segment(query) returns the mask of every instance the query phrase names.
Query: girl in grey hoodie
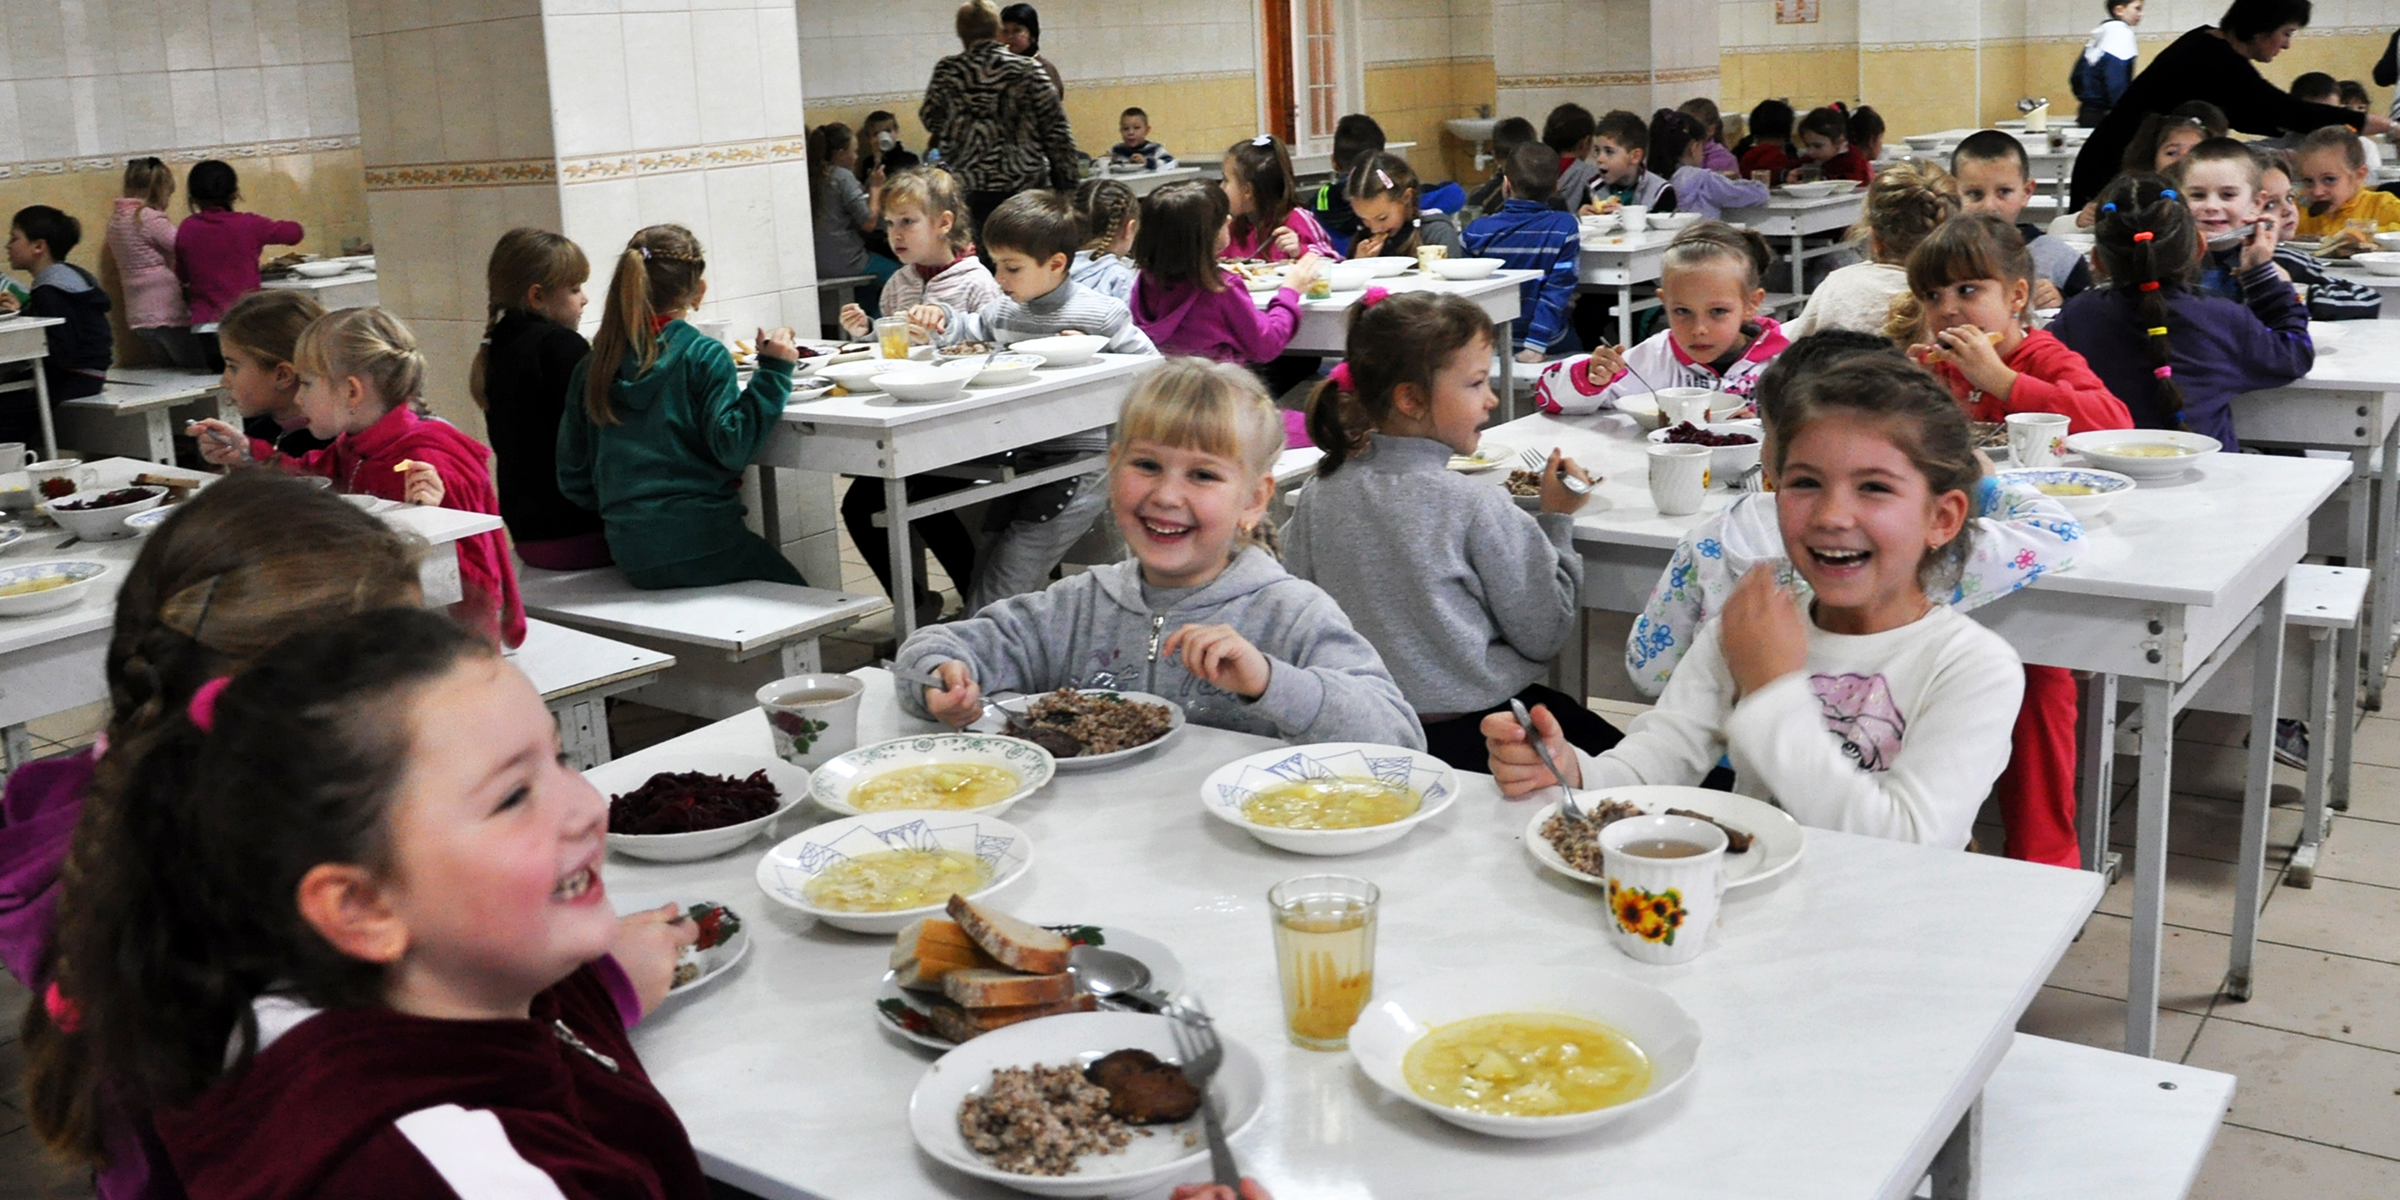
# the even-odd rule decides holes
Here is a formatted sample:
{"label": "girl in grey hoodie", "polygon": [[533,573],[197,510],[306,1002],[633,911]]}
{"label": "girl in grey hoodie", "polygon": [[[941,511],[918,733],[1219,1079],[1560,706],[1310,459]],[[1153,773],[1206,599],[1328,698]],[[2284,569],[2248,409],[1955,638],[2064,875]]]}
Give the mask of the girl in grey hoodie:
{"label": "girl in grey hoodie", "polygon": [[1326,592],[1287,573],[1274,556],[1272,528],[1263,519],[1273,488],[1271,468],[1284,443],[1282,417],[1253,375],[1239,366],[1172,358],[1135,387],[1118,421],[1109,472],[1112,506],[1132,559],[1066,578],[1045,590],[997,601],[972,619],[919,629],[896,656],[901,667],[937,674],[945,688],[901,688],[900,699],[910,713],[963,725],[980,712],[983,691],[1038,693],[1066,686],[1147,691],[1178,702],[1194,723],[1301,742],[1360,741],[1423,749],[1423,731],[1382,660]]}

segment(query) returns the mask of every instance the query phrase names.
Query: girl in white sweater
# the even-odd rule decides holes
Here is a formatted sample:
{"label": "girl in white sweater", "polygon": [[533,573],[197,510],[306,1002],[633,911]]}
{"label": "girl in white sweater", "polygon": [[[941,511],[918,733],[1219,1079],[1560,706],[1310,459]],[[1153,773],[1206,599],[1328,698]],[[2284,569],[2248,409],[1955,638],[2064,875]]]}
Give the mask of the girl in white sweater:
{"label": "girl in white sweater", "polygon": [[[1980,472],[1965,417],[1942,383],[1918,366],[1881,356],[1861,356],[1793,382],[1772,447],[1781,531],[1788,559],[1815,594],[1806,612],[1765,566],[1747,574],[1680,664],[1655,709],[1634,720],[1620,744],[1598,757],[1572,751],[1547,713],[1536,710],[1534,724],[1577,787],[1697,783],[1722,756],[1730,756],[1740,791],[1779,802],[1803,824],[1952,848],[1965,846],[1978,808],[2006,763],[2024,681],[2019,658],[1997,635],[1931,598],[1962,565],[1971,547],[1967,524]],[[1512,798],[1553,784],[1514,718],[1500,713],[1483,722],[1495,778]]]}
{"label": "girl in white sweater", "polygon": [[[886,282],[880,296],[880,311],[887,315],[899,315],[920,304],[942,302],[962,311],[976,311],[1002,295],[995,278],[974,252],[974,235],[963,196],[951,175],[939,169],[919,167],[892,176],[881,187],[880,206],[894,255],[902,265]],[[868,336],[872,322],[861,306],[847,303],[838,314],[841,327],[854,339]]]}
{"label": "girl in white sweater", "polygon": [[1811,293],[1803,311],[1785,330],[1794,339],[1831,328],[1882,334],[1894,301],[1910,293],[1904,265],[1915,246],[1946,220],[1962,210],[1956,179],[1936,165],[1903,162],[1884,168],[1870,184],[1863,211],[1864,247],[1870,260],[1833,270]]}

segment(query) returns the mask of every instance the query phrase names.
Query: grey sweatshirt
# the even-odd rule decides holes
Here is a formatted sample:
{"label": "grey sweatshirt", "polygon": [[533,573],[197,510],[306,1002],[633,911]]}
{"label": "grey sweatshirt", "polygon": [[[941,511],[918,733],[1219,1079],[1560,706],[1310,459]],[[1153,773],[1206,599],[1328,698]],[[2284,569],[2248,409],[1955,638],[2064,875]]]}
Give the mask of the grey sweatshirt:
{"label": "grey sweatshirt", "polygon": [[[984,692],[1044,692],[1064,686],[1116,688],[1149,692],[1178,702],[1192,723],[1303,742],[1360,741],[1423,749],[1423,731],[1374,649],[1321,589],[1291,576],[1270,554],[1252,547],[1239,552],[1221,575],[1157,613],[1144,600],[1139,563],[1131,560],[1094,568],[1037,592],[1002,599],[971,619],[921,628],[902,646],[896,661],[904,668],[929,672],[945,661],[963,661]],[[1245,700],[1197,678],[1157,648],[1175,629],[1194,624],[1229,624],[1270,659],[1270,684],[1256,701]],[[922,687],[900,686],[902,706],[915,716],[930,717]]]}
{"label": "grey sweatshirt", "polygon": [[[946,313],[945,330],[938,341],[944,346],[975,341],[987,342],[1004,349],[1017,342],[1074,332],[1106,337],[1104,352],[1155,355],[1159,351],[1133,319],[1125,301],[1084,286],[1069,277],[1051,291],[1023,304],[1003,294],[974,311],[964,311],[946,302],[937,301]],[[1031,449],[1065,455],[1093,453],[1108,448],[1108,431],[1095,429],[1043,442]]]}
{"label": "grey sweatshirt", "polygon": [[1566,645],[1576,618],[1583,563],[1571,544],[1572,516],[1526,513],[1505,490],[1446,470],[1452,449],[1439,441],[1377,433],[1364,454],[1302,488],[1283,534],[1287,567],[1329,593],[1381,654],[1416,712],[1441,716],[1479,712],[1504,703],[1540,676]]}

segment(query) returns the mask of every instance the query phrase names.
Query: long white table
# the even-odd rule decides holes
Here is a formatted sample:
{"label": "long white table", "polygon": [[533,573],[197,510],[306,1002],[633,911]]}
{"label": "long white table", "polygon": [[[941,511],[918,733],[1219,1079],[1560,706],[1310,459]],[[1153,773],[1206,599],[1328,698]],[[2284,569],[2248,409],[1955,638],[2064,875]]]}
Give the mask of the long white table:
{"label": "long white table", "polygon": [[[1373,282],[1391,292],[1426,291],[1458,295],[1477,304],[1495,324],[1501,381],[1497,390],[1505,410],[1513,413],[1516,363],[1508,348],[1513,346],[1513,323],[1522,313],[1522,285],[1541,274],[1533,270],[1502,269],[1480,280],[1452,281],[1429,278],[1415,271]],[[1338,357],[1345,352],[1348,326],[1362,291],[1333,293],[1330,297],[1302,300],[1300,323],[1286,349],[1290,353],[1314,353]],[[1262,309],[1273,299],[1274,292],[1252,292],[1253,303]]]}
{"label": "long white table", "polygon": [[1842,194],[1815,199],[1801,199],[1777,194],[1764,205],[1724,209],[1722,219],[1754,229],[1769,239],[1788,238],[1787,260],[1791,267],[1793,292],[1803,297],[1809,293],[1805,269],[1805,260],[1839,252],[1844,247],[1838,239],[1812,248],[1807,245],[1808,236],[1846,231],[1861,218],[1867,190],[1863,186]]}
{"label": "long white table", "polygon": [[1633,291],[1638,285],[1657,282],[1662,276],[1664,253],[1678,231],[1649,229],[1636,233],[1615,233],[1598,244],[1586,243],[1580,249],[1578,268],[1579,290],[1615,291],[1619,345],[1633,346],[1632,320],[1635,312],[1660,305],[1655,297],[1636,302]]}
{"label": "long white table", "polygon": [[70,444],[88,454],[115,449],[128,440],[120,430],[118,422],[138,419],[143,427],[139,440],[144,456],[154,463],[172,465],[176,461],[172,410],[215,398],[218,417],[238,427],[243,419],[221,386],[221,375],[169,367],[110,367],[104,389],[97,395],[61,402],[56,418]]}
{"label": "long white table", "polygon": [[[110,563],[112,569],[91,583],[81,600],[65,608],[27,617],[0,618],[0,746],[10,770],[27,759],[26,722],[106,699],[105,657],[113,627],[115,598],[145,539],[140,537],[103,542],[78,541],[71,549],[59,549],[67,534],[56,526],[43,525],[0,552],[0,564],[13,565],[50,558],[69,557]],[[499,516],[407,504],[377,514],[397,530],[416,535],[437,548],[470,536],[503,528]],[[206,482],[216,476],[127,458],[111,458],[92,461],[101,489],[124,486],[143,474]],[[464,596],[455,553],[429,553],[419,569],[427,605],[451,604]],[[0,476],[1,481],[23,480],[23,472]]]}
{"label": "long white table", "polygon": [[[2015,1023],[2098,901],[2102,884],[2091,874],[1811,829],[1804,858],[1784,879],[1728,896],[1719,944],[1685,967],[1637,965],[1604,943],[1600,895],[1536,867],[1520,840],[1532,808],[1500,800],[1488,777],[1471,775],[1452,809],[1380,851],[1332,860],[1271,851],[1200,811],[1198,785],[1218,764],[1274,745],[1265,739],[1194,726],[1157,757],[1113,771],[1063,775],[1006,817],[1036,841],[1036,865],[999,905],[1031,920],[1111,923],[1169,943],[1224,1031],[1262,1058],[1268,1080],[1262,1115],[1232,1143],[1243,1167],[1285,1200],[1354,1200],[1361,1197],[1890,1198],[1910,1196],[2013,1042]],[[908,1097],[932,1056],[885,1032],[871,1006],[891,940],[828,929],[764,897],[752,878],[764,839],[718,859],[671,866],[611,857],[604,874],[620,912],[671,898],[722,900],[743,916],[754,943],[746,962],[699,994],[672,1002],[633,1032],[645,1068],[682,1117],[709,1175],[776,1200],[1013,1196],[939,1166],[915,1150],[906,1126]],[[1377,954],[1379,987],[1477,965],[1570,964],[1618,971],[1668,990],[1703,1028],[1701,1064],[1680,1093],[1656,1111],[1579,1138],[1521,1143],[1466,1134],[1379,1092],[1345,1054],[1304,1051],[1285,1042],[1264,893],[1275,880],[1321,870],[1363,874],[1383,888]],[[770,754],[764,719],[752,711],[628,757],[619,766],[694,752]],[[883,672],[867,671],[862,740],[930,728],[899,716]],[[805,806],[783,819],[783,836],[823,817]]]}
{"label": "long white table", "polygon": [[[2154,1050],[2173,718],[2261,627],[2270,632],[2254,645],[2253,733],[2244,819],[2265,820],[2280,643],[2282,579],[2307,549],[2311,516],[2351,477],[2350,464],[2313,459],[2220,453],[2177,481],[2141,485],[2088,527],[2073,569],[1975,611],[1977,618],[2009,640],[2026,662],[2089,671],[2097,676],[2084,706],[2086,724],[2079,820],[2087,865],[2098,868],[2107,844],[2119,679],[2135,681],[2143,714],[2127,1052],[2148,1055]],[[1695,516],[1663,517],[1650,501],[1643,448],[1629,416],[1573,417],[1538,415],[1487,430],[1485,436],[1515,449],[1559,447],[1602,480],[1574,528],[1584,562],[1583,606],[1588,611],[1639,613],[1683,534],[1731,501],[1732,493],[1714,488]],[[1589,694],[1578,655],[1563,664],[1570,694]],[[2247,992],[2247,978],[2228,978],[2229,991]],[[2237,914],[2237,935],[2256,912]]]}
{"label": "long white table", "polygon": [[34,391],[42,437],[42,450],[44,459],[55,459],[59,453],[46,379],[42,369],[47,353],[47,328],[64,324],[63,318],[30,316],[20,313],[0,317],[0,366],[25,362],[31,369],[30,379],[0,384],[0,394],[25,390]]}

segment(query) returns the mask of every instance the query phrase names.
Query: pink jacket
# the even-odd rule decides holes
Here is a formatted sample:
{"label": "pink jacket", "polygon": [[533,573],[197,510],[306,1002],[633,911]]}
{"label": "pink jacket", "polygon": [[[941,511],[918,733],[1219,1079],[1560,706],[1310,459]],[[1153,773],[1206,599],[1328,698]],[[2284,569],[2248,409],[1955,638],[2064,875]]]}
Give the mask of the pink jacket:
{"label": "pink jacket", "polygon": [[223,210],[211,210],[191,214],[178,228],[174,252],[190,303],[190,319],[194,325],[214,325],[237,298],[260,287],[259,254],[266,245],[297,245],[306,234],[297,222],[271,220],[258,214]]}
{"label": "pink jacket", "polygon": [[135,328],[188,325],[191,319],[183,297],[183,285],[175,270],[176,226],[162,211],[145,206],[139,197],[121,197],[116,200],[107,227],[107,243],[118,265],[128,326]]}

